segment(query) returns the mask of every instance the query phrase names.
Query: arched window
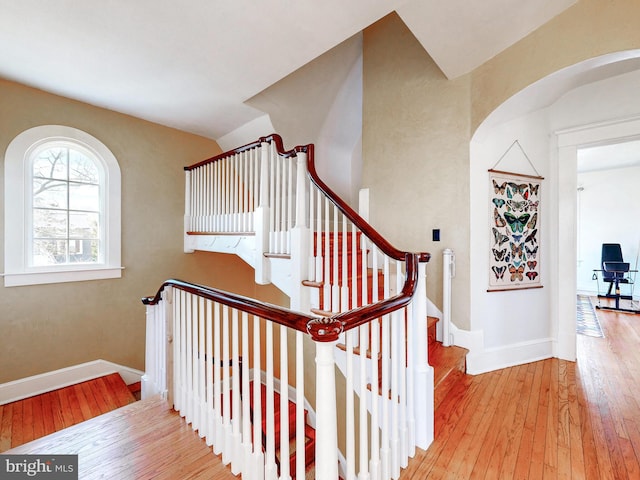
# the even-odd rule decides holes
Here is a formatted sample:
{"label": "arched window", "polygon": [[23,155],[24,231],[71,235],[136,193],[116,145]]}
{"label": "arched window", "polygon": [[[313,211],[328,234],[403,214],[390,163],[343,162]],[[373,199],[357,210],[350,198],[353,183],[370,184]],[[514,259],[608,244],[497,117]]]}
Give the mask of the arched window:
{"label": "arched window", "polygon": [[121,277],[120,254],[120,171],[117,161],[108,148],[93,136],[74,128],[62,126],[39,126],[21,133],[10,143],[5,156],[5,286],[12,286],[111,278]]}

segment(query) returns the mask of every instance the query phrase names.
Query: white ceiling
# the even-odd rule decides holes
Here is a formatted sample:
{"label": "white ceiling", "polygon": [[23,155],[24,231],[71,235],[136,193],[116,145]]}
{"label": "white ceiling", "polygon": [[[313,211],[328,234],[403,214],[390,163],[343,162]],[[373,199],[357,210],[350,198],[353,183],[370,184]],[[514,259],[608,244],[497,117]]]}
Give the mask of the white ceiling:
{"label": "white ceiling", "polygon": [[396,10],[447,77],[452,78],[467,73],[573,4],[577,0],[487,0],[470,2],[465,0],[327,0],[316,2],[309,0],[192,0],[185,2],[174,0],[0,0],[0,77],[92,104],[216,139],[257,118],[263,114],[244,102],[389,13]]}

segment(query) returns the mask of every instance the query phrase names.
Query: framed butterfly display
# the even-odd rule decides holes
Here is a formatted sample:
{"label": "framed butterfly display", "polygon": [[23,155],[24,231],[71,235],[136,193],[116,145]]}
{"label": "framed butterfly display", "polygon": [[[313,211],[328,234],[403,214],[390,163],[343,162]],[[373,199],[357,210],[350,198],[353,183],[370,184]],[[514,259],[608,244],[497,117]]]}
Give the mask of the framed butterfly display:
{"label": "framed butterfly display", "polygon": [[541,287],[539,247],[540,217],[540,190],[542,178],[518,174],[490,170],[490,214],[489,291],[495,291]]}

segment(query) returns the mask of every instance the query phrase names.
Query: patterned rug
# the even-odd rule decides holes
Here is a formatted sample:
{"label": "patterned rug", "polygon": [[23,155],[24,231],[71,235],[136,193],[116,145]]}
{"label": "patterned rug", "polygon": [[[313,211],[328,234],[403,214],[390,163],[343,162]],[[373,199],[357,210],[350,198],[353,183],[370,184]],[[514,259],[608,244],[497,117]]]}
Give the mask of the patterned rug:
{"label": "patterned rug", "polygon": [[589,296],[583,295],[577,295],[577,320],[576,333],[593,337],[604,337],[602,330],[597,317],[596,312],[590,300]]}

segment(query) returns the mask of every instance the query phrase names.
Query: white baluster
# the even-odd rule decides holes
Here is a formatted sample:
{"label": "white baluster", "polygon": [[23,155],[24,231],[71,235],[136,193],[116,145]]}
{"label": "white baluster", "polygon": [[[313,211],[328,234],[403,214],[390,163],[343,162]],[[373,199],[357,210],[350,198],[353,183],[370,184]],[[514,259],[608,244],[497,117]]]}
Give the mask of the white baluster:
{"label": "white baluster", "polygon": [[288,357],[287,328],[283,326],[279,326],[280,334],[280,458],[280,480],[286,480],[290,478],[290,452],[289,444],[290,434],[289,430],[288,385]]}
{"label": "white baluster", "polygon": [[346,333],[346,388],[345,396],[346,412],[346,452],[347,476],[346,480],[355,480],[355,424],[354,389],[354,370],[353,363],[354,331],[351,330]]}
{"label": "white baluster", "polygon": [[296,332],[296,479],[303,479],[305,475],[306,464],[305,453],[305,448],[306,438],[305,429],[304,386],[305,382],[304,371],[304,336],[302,332]]}
{"label": "white baluster", "polygon": [[366,351],[368,347],[368,329],[366,325],[359,327],[360,371],[360,382],[359,395],[360,399],[359,406],[359,462],[359,472],[358,476],[359,480],[367,480],[370,478],[369,473],[368,461],[369,457],[368,444],[368,430],[367,425],[368,419],[367,404],[366,399],[368,395],[367,388],[367,364]]}
{"label": "white baluster", "polygon": [[231,399],[229,362],[230,358],[230,350],[229,311],[229,307],[222,304],[222,356],[221,360],[222,366],[222,390],[223,412],[224,446],[222,454],[223,463],[227,465],[232,461],[233,449],[231,423]]}
{"label": "white baluster", "polygon": [[214,411],[213,392],[214,381],[213,376],[216,368],[213,350],[214,333],[213,330],[213,323],[212,300],[206,300],[206,384],[206,390],[207,398],[206,402],[207,408],[207,434],[206,441],[208,446],[213,446],[215,435]]}
{"label": "white baluster", "polygon": [[260,318],[254,315],[253,330],[253,426],[253,456],[252,467],[253,475],[249,478],[263,479],[265,474],[264,470],[265,464],[262,441],[263,436],[262,425],[262,405],[261,392],[262,388],[261,369],[261,349]]}
{"label": "white baluster", "polygon": [[234,475],[238,475],[242,470],[242,456],[241,445],[242,441],[241,434],[241,409],[240,404],[241,400],[240,379],[241,373],[239,347],[239,313],[237,309],[232,309],[232,363],[232,407],[231,411],[232,423],[232,445],[233,445],[231,470]]}
{"label": "white baluster", "polygon": [[266,428],[265,479],[277,479],[277,466],[275,460],[275,429],[274,382],[274,373],[273,356],[274,352],[273,343],[273,324],[269,320],[266,324],[266,402],[266,408],[265,412],[266,418]]}
{"label": "white baluster", "polygon": [[186,423],[192,423],[193,419],[193,406],[194,402],[193,393],[193,341],[192,306],[192,294],[187,293],[185,298],[186,310],[185,318],[186,326],[186,350],[185,354],[186,372],[186,388],[187,396],[185,415]]}
{"label": "white baluster", "polygon": [[222,403],[222,369],[221,371],[222,364],[221,343],[222,339],[221,330],[221,305],[215,302],[214,306],[214,355],[213,359],[214,377],[214,417],[215,429],[214,448],[213,450],[216,455],[220,455],[224,447],[224,433]]}
{"label": "white baluster", "polygon": [[198,300],[197,310],[198,324],[198,353],[197,357],[198,361],[198,422],[199,436],[203,439],[206,435],[207,424],[206,401],[206,373],[207,367],[205,345],[205,317],[206,315],[204,307],[204,297],[193,297]]}
{"label": "white baluster", "polygon": [[251,465],[252,444],[251,431],[251,419],[250,372],[249,327],[248,314],[242,311],[242,407],[242,440],[243,462],[243,473],[247,473],[250,479]]}

